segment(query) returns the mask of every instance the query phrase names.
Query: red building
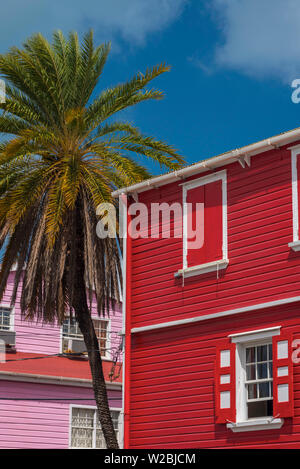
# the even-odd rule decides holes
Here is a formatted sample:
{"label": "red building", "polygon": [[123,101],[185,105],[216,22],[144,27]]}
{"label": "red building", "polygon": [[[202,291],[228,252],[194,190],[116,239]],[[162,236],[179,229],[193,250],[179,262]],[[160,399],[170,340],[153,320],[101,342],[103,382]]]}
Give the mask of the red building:
{"label": "red building", "polygon": [[[125,448],[300,448],[300,365],[298,355],[300,340],[300,251],[299,228],[300,186],[298,180],[300,164],[300,128],[266,140],[232,151],[185,168],[115,192],[114,196],[127,195],[128,208],[138,201],[157,214],[161,203],[179,203],[183,208],[182,220],[171,213],[171,238],[163,237],[169,221],[159,217],[159,237],[147,236],[127,237],[125,287],[126,295],[125,344]],[[192,229],[202,225],[205,241],[196,249],[191,247]],[[197,218],[197,203],[204,205],[204,216]],[[127,224],[132,223],[134,210],[128,211]],[[183,222],[183,236],[178,237],[179,222]],[[192,212],[188,211],[184,202],[191,203]]]}

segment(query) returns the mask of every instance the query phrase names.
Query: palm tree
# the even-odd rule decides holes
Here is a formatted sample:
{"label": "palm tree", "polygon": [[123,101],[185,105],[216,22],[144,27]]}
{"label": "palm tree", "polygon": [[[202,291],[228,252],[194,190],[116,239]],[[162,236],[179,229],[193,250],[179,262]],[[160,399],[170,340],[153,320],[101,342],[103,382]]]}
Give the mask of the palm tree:
{"label": "palm tree", "polygon": [[62,324],[67,314],[74,314],[84,338],[91,370],[93,387],[99,418],[108,448],[118,448],[110,414],[98,342],[91,317],[91,300],[95,294],[99,316],[107,313],[110,302],[119,301],[120,263],[117,239],[100,239],[96,234],[96,207],[103,202],[111,202],[111,192],[114,188],[138,182],[150,175],[143,165],[143,159],[152,159],[165,168],[176,169],[184,162],[173,147],[151,137],[142,135],[134,125],[115,118],[116,113],[144,101],[163,98],[159,90],[145,88],[153,79],[170,69],[163,64],[136,75],[128,81],[103,91],[93,99],[110,50],[109,43],[94,47],[92,31],[88,32],[80,42],[76,33],[71,33],[67,39],[60,31],[54,33],[51,44],[40,34],[34,35],[23,44],[23,48],[12,47],[9,52],[0,56],[0,73],[6,84],[6,102],[0,105],[0,132],[6,135],[0,146],[0,249],[5,248],[0,273],[0,300],[4,293],[9,273],[14,264],[16,268],[12,305],[16,300],[17,288],[21,288],[20,305],[23,316],[30,320],[34,318],[45,322]]}

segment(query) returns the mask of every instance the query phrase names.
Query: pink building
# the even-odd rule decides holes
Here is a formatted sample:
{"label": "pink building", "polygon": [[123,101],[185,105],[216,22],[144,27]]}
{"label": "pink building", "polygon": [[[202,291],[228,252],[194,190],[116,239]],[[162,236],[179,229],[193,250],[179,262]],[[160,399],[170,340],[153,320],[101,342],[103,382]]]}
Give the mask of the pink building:
{"label": "pink building", "polygon": [[[10,308],[10,298],[12,291],[14,273],[11,273],[6,292],[0,304],[0,338],[10,345],[5,364],[0,362],[0,448],[57,448],[61,449],[82,447],[93,448],[105,448],[103,436],[96,417],[96,409],[91,382],[89,364],[85,356],[75,356],[71,352],[84,351],[84,342],[74,319],[67,319],[62,327],[22,320],[18,300],[14,308]],[[120,437],[119,427],[121,419],[122,398],[121,383],[121,337],[119,333],[122,327],[121,312],[120,308],[106,318],[98,318],[95,307],[94,319],[104,365],[104,369],[113,419],[117,433]]]}

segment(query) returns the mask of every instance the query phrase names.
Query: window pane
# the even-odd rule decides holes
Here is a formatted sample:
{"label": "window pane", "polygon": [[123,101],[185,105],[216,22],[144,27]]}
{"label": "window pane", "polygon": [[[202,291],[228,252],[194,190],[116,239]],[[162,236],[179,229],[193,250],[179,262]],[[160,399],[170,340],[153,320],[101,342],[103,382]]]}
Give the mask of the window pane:
{"label": "window pane", "polygon": [[[97,414],[95,409],[81,408],[72,408],[72,413],[71,446],[75,448],[91,448],[96,446],[96,448],[106,448],[106,445],[99,421],[98,422]],[[120,411],[111,411],[112,418],[117,437],[118,439],[118,422]],[[96,423],[96,429],[95,426],[95,421]]]}
{"label": "window pane", "polygon": [[269,378],[272,378],[273,376],[273,366],[272,362],[269,362]]}
{"label": "window pane", "polygon": [[258,375],[257,378],[260,379],[268,378],[268,364],[266,363],[262,363],[264,364],[258,364],[257,367],[257,371]]}
{"label": "window pane", "polygon": [[77,448],[92,448],[93,444],[93,437],[94,415],[94,409],[76,408],[72,408],[72,425],[71,442],[71,446]]}
{"label": "window pane", "polygon": [[92,448],[92,438],[93,430],[84,429],[78,428],[73,428],[72,430],[71,445],[72,447],[77,448]]}
{"label": "window pane", "polygon": [[10,328],[10,319],[11,309],[7,307],[0,307],[0,330],[9,330]]}
{"label": "window pane", "polygon": [[267,382],[263,383],[259,383],[259,397],[261,398],[270,397],[270,394],[269,383]]}
{"label": "window pane", "polygon": [[248,399],[253,399],[257,398],[257,384],[251,384],[247,385],[248,387]]}
{"label": "window pane", "polygon": [[[108,321],[104,320],[93,319],[95,330],[96,335],[99,340],[99,344],[100,352],[102,356],[106,356],[107,348],[108,323]],[[67,318],[63,323],[62,332],[63,338],[68,339],[78,339],[83,340],[83,335],[82,335],[78,324],[75,318]],[[64,346],[63,351],[67,351],[68,347],[68,342],[63,342]]]}
{"label": "window pane", "polygon": [[246,363],[254,363],[255,361],[255,347],[251,347],[246,349]]}
{"label": "window pane", "polygon": [[268,416],[272,416],[273,414],[273,401],[271,400],[266,400],[264,401],[260,401],[252,402],[248,403],[248,419],[252,418]]}
{"label": "window pane", "polygon": [[94,416],[94,410],[92,409],[78,408],[74,408],[72,414],[72,426],[78,426],[86,428],[93,428]]}
{"label": "window pane", "polygon": [[272,360],[272,344],[269,344],[268,348],[269,346],[269,358],[267,359]]}
{"label": "window pane", "polygon": [[250,380],[255,380],[256,378],[256,376],[255,365],[247,365],[246,370],[246,374],[248,382]]}
{"label": "window pane", "polygon": [[108,321],[102,320],[93,319],[96,335],[99,340],[99,344],[100,352],[102,356],[105,356],[107,351],[107,337]]}
{"label": "window pane", "polygon": [[264,346],[258,346],[257,349],[257,362],[267,361],[267,352],[268,346],[266,345],[262,345]]}
{"label": "window pane", "polygon": [[101,430],[97,430],[96,433],[96,448],[101,449],[106,449],[106,447],[105,440],[103,434]]}

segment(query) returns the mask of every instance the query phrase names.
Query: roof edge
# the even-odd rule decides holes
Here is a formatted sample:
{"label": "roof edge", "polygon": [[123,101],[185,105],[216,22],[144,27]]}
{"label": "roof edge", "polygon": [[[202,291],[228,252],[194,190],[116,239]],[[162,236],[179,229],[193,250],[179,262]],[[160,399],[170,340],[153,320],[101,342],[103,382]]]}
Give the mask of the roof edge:
{"label": "roof edge", "polygon": [[273,137],[262,140],[252,144],[241,147],[228,152],[224,153],[185,167],[179,170],[159,176],[154,177],[133,185],[115,190],[112,194],[113,197],[117,197],[122,194],[137,193],[161,186],[191,176],[191,175],[215,169],[224,165],[226,165],[236,161],[241,157],[250,156],[265,152],[273,148],[277,148],[284,145],[300,139],[300,127],[293,130],[282,133]]}
{"label": "roof edge", "polygon": [[[92,387],[92,380],[90,379],[60,376],[46,375],[31,373],[26,373],[10,371],[6,371],[0,370],[0,380],[3,379],[17,381],[35,382],[37,384],[54,384],[74,386],[85,387]],[[107,389],[113,390],[111,389],[117,390],[122,388],[122,383],[116,382],[105,381]]]}

